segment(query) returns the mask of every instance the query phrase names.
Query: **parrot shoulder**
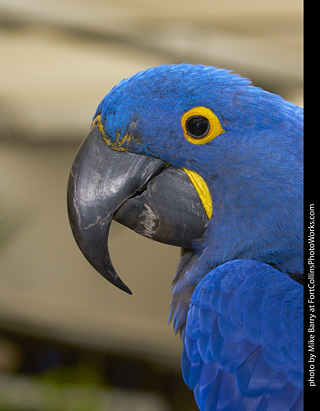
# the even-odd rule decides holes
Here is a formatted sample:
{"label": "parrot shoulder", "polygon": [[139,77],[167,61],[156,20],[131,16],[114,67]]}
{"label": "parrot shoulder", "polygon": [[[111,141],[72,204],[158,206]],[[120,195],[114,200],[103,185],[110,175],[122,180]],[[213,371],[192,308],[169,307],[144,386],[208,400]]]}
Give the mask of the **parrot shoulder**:
{"label": "parrot shoulder", "polygon": [[183,332],[183,340],[182,369],[185,382],[194,392],[196,400],[200,409],[214,409],[223,405],[226,409],[273,409],[280,402],[284,409],[301,409],[302,400],[303,372],[303,320],[302,316],[303,286],[288,276],[266,264],[251,260],[233,260],[215,268],[200,281],[192,296],[188,312],[186,326]]}

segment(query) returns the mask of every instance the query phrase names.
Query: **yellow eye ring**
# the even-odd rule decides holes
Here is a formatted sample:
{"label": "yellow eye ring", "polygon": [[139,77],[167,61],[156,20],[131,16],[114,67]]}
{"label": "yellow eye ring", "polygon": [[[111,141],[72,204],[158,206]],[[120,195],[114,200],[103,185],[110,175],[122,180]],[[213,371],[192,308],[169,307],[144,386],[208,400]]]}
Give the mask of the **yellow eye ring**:
{"label": "yellow eye ring", "polygon": [[205,107],[199,106],[191,109],[182,115],[181,119],[181,123],[184,133],[186,139],[193,144],[199,145],[204,144],[212,140],[220,134],[225,131],[222,127],[218,118],[211,110]]}

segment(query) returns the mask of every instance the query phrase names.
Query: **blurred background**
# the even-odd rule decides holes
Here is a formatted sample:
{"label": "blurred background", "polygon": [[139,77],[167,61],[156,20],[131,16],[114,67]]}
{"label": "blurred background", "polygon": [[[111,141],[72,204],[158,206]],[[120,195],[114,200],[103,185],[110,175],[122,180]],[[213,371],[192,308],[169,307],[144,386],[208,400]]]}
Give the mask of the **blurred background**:
{"label": "blurred background", "polygon": [[207,64],[231,69],[251,79],[254,84],[276,93],[297,104],[302,106],[302,0],[196,0],[164,0],[160,2],[144,0],[0,0],[0,305],[0,410],[82,411],[109,410],[191,411],[196,409],[192,395],[182,381],[180,370],[181,341],[168,324],[171,284],[179,257],[179,249],[147,240],[113,222],[110,235],[110,251],[112,260],[117,271],[133,292],[132,297],[111,286],[89,266],[78,249],[70,231],[66,210],[66,188],[69,171],[77,148],[88,131],[96,106],[113,85],[138,71],[155,65],[186,62]]}

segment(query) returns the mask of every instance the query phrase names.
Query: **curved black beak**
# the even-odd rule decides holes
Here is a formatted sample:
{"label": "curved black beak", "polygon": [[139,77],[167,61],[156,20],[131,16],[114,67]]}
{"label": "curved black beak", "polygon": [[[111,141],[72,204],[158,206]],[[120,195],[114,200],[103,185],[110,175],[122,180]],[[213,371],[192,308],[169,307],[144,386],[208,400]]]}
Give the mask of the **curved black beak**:
{"label": "curved black beak", "polygon": [[69,219],[73,234],[80,249],[89,262],[99,273],[116,286],[126,292],[131,294],[130,290],[122,281],[115,271],[110,259],[108,248],[108,235],[112,218],[145,236],[161,242],[186,248],[192,248],[192,241],[202,236],[207,226],[208,218],[204,210],[200,199],[190,180],[184,171],[169,166],[162,160],[154,157],[134,154],[127,151],[118,152],[110,148],[103,139],[96,125],[89,133],[80,147],[73,163],[69,178],[67,198]]}

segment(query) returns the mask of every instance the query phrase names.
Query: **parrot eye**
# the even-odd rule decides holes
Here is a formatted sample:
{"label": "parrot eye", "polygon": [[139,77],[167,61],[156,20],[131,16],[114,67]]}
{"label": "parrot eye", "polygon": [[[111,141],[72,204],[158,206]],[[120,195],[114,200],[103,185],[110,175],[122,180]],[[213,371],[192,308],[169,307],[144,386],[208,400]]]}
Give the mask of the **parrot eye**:
{"label": "parrot eye", "polygon": [[201,138],[205,136],[209,132],[210,126],[209,120],[205,117],[201,116],[192,116],[187,119],[186,124],[186,129],[189,135],[194,138]]}
{"label": "parrot eye", "polygon": [[195,107],[183,114],[181,119],[181,123],[184,133],[186,139],[193,144],[200,145],[212,140],[224,131],[217,116],[209,109],[205,107]]}

